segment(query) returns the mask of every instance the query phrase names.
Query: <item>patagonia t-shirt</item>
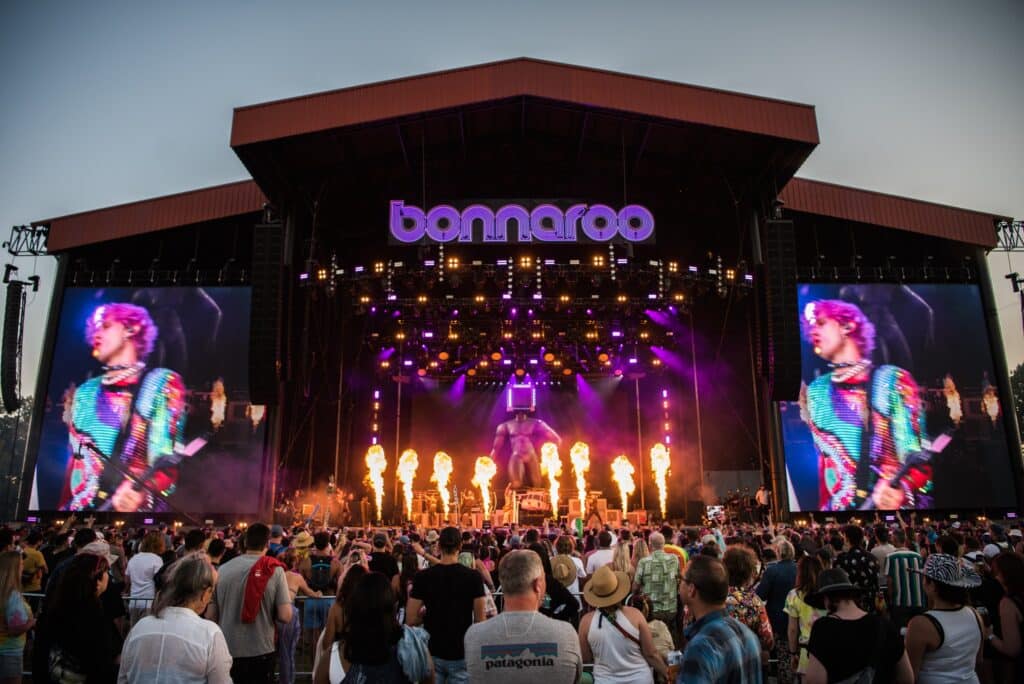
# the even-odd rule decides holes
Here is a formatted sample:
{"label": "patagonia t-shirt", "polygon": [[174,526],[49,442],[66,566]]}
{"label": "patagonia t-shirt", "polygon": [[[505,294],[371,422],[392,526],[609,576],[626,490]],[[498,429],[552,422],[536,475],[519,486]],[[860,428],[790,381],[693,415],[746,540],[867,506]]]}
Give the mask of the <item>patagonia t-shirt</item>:
{"label": "patagonia t-shirt", "polygon": [[582,661],[578,636],[570,623],[549,618],[537,612],[506,612],[484,622],[475,624],[467,631],[465,638],[465,656],[468,673],[471,681],[517,684],[567,684],[577,682],[582,671]]}

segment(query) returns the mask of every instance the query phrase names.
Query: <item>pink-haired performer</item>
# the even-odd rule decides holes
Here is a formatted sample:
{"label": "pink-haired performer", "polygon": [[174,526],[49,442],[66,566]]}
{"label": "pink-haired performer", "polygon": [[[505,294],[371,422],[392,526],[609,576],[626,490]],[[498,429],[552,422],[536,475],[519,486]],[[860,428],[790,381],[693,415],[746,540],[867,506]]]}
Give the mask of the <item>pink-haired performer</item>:
{"label": "pink-haired performer", "polygon": [[905,468],[908,459],[923,451],[924,419],[917,384],[908,371],[891,365],[874,367],[871,360],[875,339],[875,328],[857,306],[841,300],[820,300],[806,305],[801,318],[805,338],[813,345],[815,353],[830,364],[831,371],[815,379],[806,389],[806,410],[804,414],[819,454],[819,506],[821,510],[928,508],[932,505],[931,466],[926,464]]}
{"label": "pink-haired performer", "polygon": [[[145,364],[159,333],[145,308],[125,303],[113,303],[97,306],[87,321],[85,335],[93,356],[103,367],[103,374],[85,382],[75,391],[70,414],[69,435],[72,457],[69,461],[60,503],[60,510],[80,510],[100,507],[109,501],[110,507],[119,512],[167,510],[163,498],[172,493],[177,477],[177,467],[152,469],[163,458],[171,456],[184,431],[184,385],[181,377],[173,371],[161,368],[147,369]],[[127,474],[142,482],[141,488]]]}

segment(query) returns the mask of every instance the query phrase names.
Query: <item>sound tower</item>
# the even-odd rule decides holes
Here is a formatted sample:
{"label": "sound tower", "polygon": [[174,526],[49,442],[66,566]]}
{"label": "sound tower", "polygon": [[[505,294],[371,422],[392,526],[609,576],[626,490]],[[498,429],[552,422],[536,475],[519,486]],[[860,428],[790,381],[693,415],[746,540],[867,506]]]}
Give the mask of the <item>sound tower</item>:
{"label": "sound tower", "polygon": [[16,411],[19,407],[18,386],[22,339],[24,290],[22,282],[9,282],[7,286],[7,295],[3,329],[2,360],[0,364],[0,393],[5,411],[9,413]]}
{"label": "sound tower", "polygon": [[279,319],[282,291],[282,226],[278,223],[265,223],[254,226],[252,256],[252,279],[249,358],[249,381],[250,401],[254,404],[275,405],[277,400],[279,371]]}
{"label": "sound tower", "polygon": [[763,284],[764,324],[761,329],[764,356],[763,363],[770,390],[770,398],[774,401],[794,401],[798,399],[801,376],[800,332],[797,305],[797,290],[795,233],[792,221],[782,220],[770,220],[765,222],[762,242],[764,253],[764,280]]}

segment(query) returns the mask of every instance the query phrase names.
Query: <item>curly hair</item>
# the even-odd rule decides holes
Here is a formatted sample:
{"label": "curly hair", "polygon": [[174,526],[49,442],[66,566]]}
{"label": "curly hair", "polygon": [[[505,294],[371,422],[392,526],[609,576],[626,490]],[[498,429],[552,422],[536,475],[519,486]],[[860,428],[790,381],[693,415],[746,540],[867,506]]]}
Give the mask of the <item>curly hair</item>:
{"label": "curly hair", "polygon": [[131,327],[137,329],[131,338],[140,360],[145,360],[153,350],[158,334],[158,329],[146,309],[132,304],[124,303],[101,304],[92,312],[87,320],[85,330],[85,339],[87,344],[91,344],[95,333],[104,322],[119,322],[127,328]]}
{"label": "curly hair", "polygon": [[805,340],[810,341],[811,329],[817,319],[824,318],[834,320],[842,326],[851,326],[848,335],[856,345],[864,358],[870,357],[875,347],[875,327],[859,308],[854,304],[840,300],[819,300],[810,303],[805,306],[801,320],[801,327]]}

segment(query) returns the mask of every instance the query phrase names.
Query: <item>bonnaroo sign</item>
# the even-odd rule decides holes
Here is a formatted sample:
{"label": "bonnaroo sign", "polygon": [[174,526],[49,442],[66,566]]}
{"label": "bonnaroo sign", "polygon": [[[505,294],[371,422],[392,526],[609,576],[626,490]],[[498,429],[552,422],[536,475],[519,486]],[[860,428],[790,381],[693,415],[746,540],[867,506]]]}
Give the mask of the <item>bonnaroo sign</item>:
{"label": "bonnaroo sign", "polygon": [[460,211],[451,205],[437,205],[427,211],[399,200],[391,200],[389,226],[392,239],[403,244],[426,242],[445,243],[449,242],[472,243],[544,242],[553,243],[606,242],[618,237],[630,242],[644,242],[653,239],[655,224],[653,214],[645,207],[635,204],[627,205],[618,211],[604,204],[575,204],[563,210],[551,204],[541,204],[530,210],[518,204],[507,204],[495,210],[482,204],[473,204]]}

